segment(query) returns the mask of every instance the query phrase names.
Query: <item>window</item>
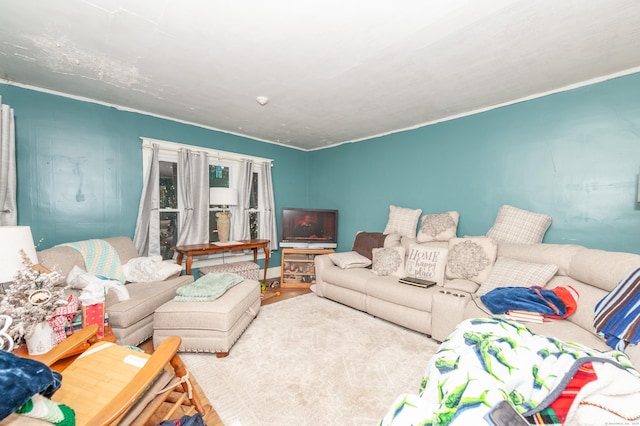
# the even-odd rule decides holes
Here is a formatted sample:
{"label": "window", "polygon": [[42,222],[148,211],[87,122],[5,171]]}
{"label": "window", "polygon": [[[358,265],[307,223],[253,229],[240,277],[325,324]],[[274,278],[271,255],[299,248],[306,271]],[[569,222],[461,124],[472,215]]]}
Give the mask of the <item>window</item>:
{"label": "window", "polygon": [[[160,144],[159,163],[159,199],[160,253],[164,259],[170,259],[174,257],[174,252],[170,249],[177,244],[180,229],[182,208],[179,193],[177,166],[178,156],[178,149],[187,147],[196,150],[209,151],[209,187],[218,187],[237,188],[238,175],[241,158],[252,158],[254,162],[267,160],[219,151],[212,152],[205,148],[189,146],[167,142],[142,139],[146,142]],[[252,174],[249,205],[249,234],[252,239],[261,238],[260,231],[260,220],[264,207],[263,196],[260,192],[260,175],[259,168],[253,167],[259,169]],[[209,236],[210,242],[218,242],[216,212],[229,208],[228,206],[210,205],[209,210]],[[235,238],[233,230],[233,217],[232,224],[231,239]],[[236,207],[232,206],[230,208],[234,214]]]}

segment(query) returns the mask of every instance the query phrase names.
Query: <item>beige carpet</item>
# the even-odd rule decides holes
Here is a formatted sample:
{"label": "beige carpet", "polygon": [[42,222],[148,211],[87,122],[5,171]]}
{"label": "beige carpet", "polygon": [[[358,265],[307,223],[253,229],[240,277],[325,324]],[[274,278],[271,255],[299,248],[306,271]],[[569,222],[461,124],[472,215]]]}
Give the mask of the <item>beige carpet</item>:
{"label": "beige carpet", "polygon": [[375,425],[387,411],[398,394],[405,392],[417,392],[429,358],[438,349],[438,344],[423,334],[416,333],[329,300],[309,294],[262,307],[258,316],[232,348],[228,357],[220,359],[210,354],[181,354],[182,358],[201,386],[225,425]]}

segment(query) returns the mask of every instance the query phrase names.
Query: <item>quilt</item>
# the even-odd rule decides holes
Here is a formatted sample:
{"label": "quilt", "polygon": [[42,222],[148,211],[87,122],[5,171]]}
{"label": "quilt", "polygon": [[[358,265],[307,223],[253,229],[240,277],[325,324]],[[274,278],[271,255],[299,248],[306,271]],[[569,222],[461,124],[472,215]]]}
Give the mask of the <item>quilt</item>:
{"label": "quilt", "polygon": [[492,407],[502,400],[507,400],[523,415],[530,416],[549,406],[562,392],[583,363],[608,364],[607,375],[610,383],[593,385],[601,394],[604,387],[615,388],[615,380],[628,382],[627,390],[604,390],[622,397],[607,402],[614,412],[619,405],[631,409],[625,416],[632,417],[639,414],[640,408],[640,396],[636,393],[640,388],[640,376],[624,353],[618,351],[600,352],[576,343],[564,342],[554,338],[534,334],[522,324],[496,316],[463,321],[448,337],[428,363],[418,394],[403,394],[398,397],[378,425],[450,425],[486,424],[483,420]]}

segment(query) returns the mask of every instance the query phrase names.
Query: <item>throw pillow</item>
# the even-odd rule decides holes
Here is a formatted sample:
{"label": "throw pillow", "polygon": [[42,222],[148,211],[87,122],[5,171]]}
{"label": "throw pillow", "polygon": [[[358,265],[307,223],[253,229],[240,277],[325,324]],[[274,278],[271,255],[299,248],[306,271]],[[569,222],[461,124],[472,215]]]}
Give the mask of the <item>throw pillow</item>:
{"label": "throw pillow", "polygon": [[375,248],[383,247],[385,243],[386,235],[380,232],[357,232],[353,245],[352,250],[367,258],[371,260],[372,258],[372,249]]}
{"label": "throw pillow", "polygon": [[373,249],[373,259],[372,270],[376,275],[383,276],[393,275],[402,278],[406,276],[405,273],[404,263],[405,259],[405,248],[401,246],[396,247],[382,248]]}
{"label": "throw pillow", "polygon": [[452,279],[460,278],[469,280],[481,284],[486,280],[496,259],[497,253],[497,244],[491,238],[485,237],[466,237],[464,238],[454,238],[449,241],[449,251],[447,261],[446,274],[447,278]]}
{"label": "throw pillow", "polygon": [[537,286],[544,287],[547,282],[556,274],[559,266],[552,264],[543,264],[526,262],[503,257],[499,257],[496,261],[494,266],[486,280],[480,287],[476,293],[479,297],[496,288],[503,287],[526,287]]}
{"label": "throw pillow", "polygon": [[412,245],[410,247],[405,266],[407,276],[433,281],[439,285],[443,285],[446,266],[448,249],[439,247],[433,247],[418,245]]}
{"label": "throw pillow", "polygon": [[398,207],[390,204],[390,210],[387,224],[383,233],[386,234],[390,234],[395,233],[412,238],[416,238],[416,229],[422,210],[420,209],[413,209]]}
{"label": "throw pillow", "polygon": [[346,252],[334,253],[329,254],[330,259],[339,267],[343,269],[355,268],[362,267],[367,267],[372,264],[372,261],[368,258],[360,254],[355,251]]}
{"label": "throw pillow", "polygon": [[549,215],[527,211],[508,205],[504,205],[499,210],[495,222],[486,235],[499,242],[529,244],[540,243],[552,222],[552,218]]}
{"label": "throw pillow", "polygon": [[447,241],[452,238],[456,237],[457,228],[459,220],[459,212],[454,211],[444,213],[423,215],[421,225],[417,237],[417,242],[442,241]]}

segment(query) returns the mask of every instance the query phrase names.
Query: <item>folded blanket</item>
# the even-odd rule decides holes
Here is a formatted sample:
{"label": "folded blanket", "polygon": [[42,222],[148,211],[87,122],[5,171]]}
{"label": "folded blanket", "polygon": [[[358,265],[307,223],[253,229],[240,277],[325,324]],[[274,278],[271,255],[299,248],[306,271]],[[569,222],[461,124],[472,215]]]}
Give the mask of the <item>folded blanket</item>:
{"label": "folded blanket", "polygon": [[81,253],[84,259],[86,271],[93,274],[107,277],[125,283],[126,279],[119,256],[115,248],[104,240],[100,239],[92,239],[78,242],[61,244],[75,249]]}
{"label": "folded blanket", "polygon": [[540,313],[550,318],[562,319],[566,318],[575,312],[577,305],[578,293],[571,287],[559,287],[552,289],[547,289],[537,286],[533,286],[528,288],[522,287],[503,287],[494,289],[488,293],[480,297],[481,300],[493,314],[503,314],[510,310],[521,310]]}
{"label": "folded blanket", "polygon": [[53,371],[43,363],[30,359],[20,357],[8,352],[0,350],[0,387],[2,390],[2,398],[0,398],[0,420],[4,419],[23,405],[34,395],[40,393],[49,398],[60,386],[61,382],[61,377],[60,373]]}
{"label": "folded blanket", "polygon": [[172,300],[180,302],[207,301],[211,301],[216,299],[223,295],[228,289],[236,285],[244,280],[242,276],[232,273],[209,273],[190,284],[181,287],[176,290],[177,296]]}
{"label": "folded blanket", "polygon": [[606,296],[596,304],[593,324],[597,333],[606,339],[607,345],[615,349],[624,350],[628,343],[637,344],[640,340],[640,290],[640,267],[633,270]]}

